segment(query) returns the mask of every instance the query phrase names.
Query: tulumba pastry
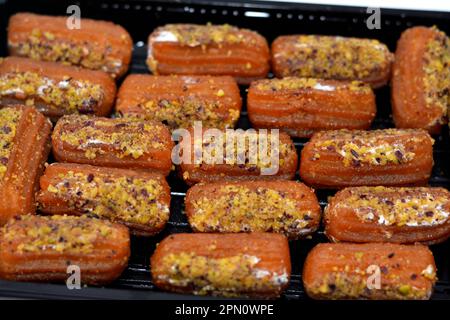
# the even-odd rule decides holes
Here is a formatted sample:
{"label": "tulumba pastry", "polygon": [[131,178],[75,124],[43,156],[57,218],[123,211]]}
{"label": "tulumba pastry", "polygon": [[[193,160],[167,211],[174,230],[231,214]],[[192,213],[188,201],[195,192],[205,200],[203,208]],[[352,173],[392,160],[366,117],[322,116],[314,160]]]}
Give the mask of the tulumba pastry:
{"label": "tulumba pastry", "polygon": [[27,214],[34,214],[36,209],[35,198],[35,193],[39,187],[39,178],[44,169],[44,165],[51,148],[50,139],[51,128],[52,128],[50,121],[34,109],[22,106],[13,106],[0,109],[0,199],[4,199],[0,202],[0,226],[5,224],[9,219],[15,216]]}
{"label": "tulumba pastry", "polygon": [[242,103],[238,87],[234,79],[229,76],[156,76],[132,74],[126,78],[119,90],[116,105],[116,112],[120,115],[126,117],[138,117],[165,123],[170,129],[187,128],[193,126],[195,121],[201,121],[203,126],[222,129],[234,127],[239,117]]}
{"label": "tulumba pastry", "polygon": [[144,172],[127,169],[108,168],[66,163],[53,163],[47,167],[44,174],[40,179],[40,185],[41,189],[37,196],[40,211],[47,214],[87,215],[123,224],[130,228],[131,233],[142,236],[151,236],[160,232],[168,221],[170,212],[170,190],[164,176],[158,173]]}
{"label": "tulumba pastry", "polygon": [[287,77],[280,79],[265,79],[252,82],[248,92],[247,102],[248,116],[253,126],[257,128],[278,128],[296,137],[309,137],[315,132],[324,130],[343,129],[369,129],[376,113],[375,96],[369,85],[359,81],[343,81],[308,78]]}
{"label": "tulumba pastry", "polygon": [[450,235],[450,192],[444,188],[428,187],[402,188],[376,186],[378,187],[357,187],[347,188],[338,192],[335,196],[329,199],[329,203],[325,210],[324,216],[325,232],[330,240],[338,242],[380,242],[433,244],[445,241]]}
{"label": "tulumba pastry", "polygon": [[84,217],[61,216],[57,215],[49,217],[27,215],[11,219],[0,231],[0,278],[17,281],[44,282],[65,282],[69,278],[68,269],[71,265],[79,268],[81,283],[89,285],[105,285],[118,278],[127,265],[130,254],[130,239],[128,229],[124,226],[106,221]]}
{"label": "tulumba pastry", "polygon": [[262,233],[241,233],[239,234],[173,234],[164,239],[157,247],[151,258],[151,268],[152,278],[155,285],[164,290],[182,293],[191,293],[199,295],[212,295],[230,297],[277,298],[288,285],[291,271],[288,241],[284,236],[278,234]]}
{"label": "tulumba pastry", "polygon": [[119,77],[126,73],[131,59],[132,47],[132,39],[124,28],[111,22],[91,19],[80,19],[80,27],[69,27],[67,17],[58,17],[41,15],[29,13],[18,13],[10,17],[8,28],[8,46],[10,55],[15,56],[27,57],[38,60],[59,62],[94,70],[101,70],[108,73],[114,78]]}
{"label": "tulumba pastry", "polygon": [[279,181],[251,181],[229,182],[199,183],[189,189],[185,199],[185,210],[189,223],[195,232],[273,232],[283,234],[290,239],[297,239],[305,237],[315,232],[319,225],[321,217],[321,210],[316,196],[310,188],[299,182],[277,180]]}
{"label": "tulumba pastry", "polygon": [[398,41],[393,68],[391,97],[393,116],[396,127],[403,128],[423,128],[434,134],[439,134],[442,126],[447,123],[447,115],[450,104],[450,41],[446,34],[435,27],[430,28],[424,27],[414,27],[404,31]]}
{"label": "tulumba pastry", "polygon": [[419,245],[409,245],[378,243],[357,244],[343,243],[334,244],[328,243],[320,243],[309,252],[304,264],[302,278],[306,292],[312,299],[358,299],[381,300],[426,300],[431,297],[434,285],[437,279],[435,261],[432,253],[427,246]]}
{"label": "tulumba pastry", "polygon": [[81,115],[69,115],[59,119],[55,126],[52,137],[53,154],[58,162],[88,164],[99,166],[136,169],[160,172],[166,176],[172,168],[171,155],[173,144],[169,130],[162,123],[130,118],[114,118],[92,117]]}
{"label": "tulumba pastry", "polygon": [[116,86],[113,80],[105,72],[83,69],[54,62],[38,61],[30,59],[17,57],[8,57],[0,60],[0,105],[4,106],[18,104],[34,107],[46,116],[55,121],[62,115],[76,113],[103,116],[109,115],[115,98]]}
{"label": "tulumba pastry", "polygon": [[310,141],[306,144],[301,153],[300,176],[308,185],[319,188],[341,188],[351,186],[376,186],[380,185],[393,186],[425,185],[430,177],[433,164],[433,145],[434,141],[426,131],[418,129],[386,129],[373,131],[351,130],[324,131],[314,134]]}
{"label": "tulumba pastry", "polygon": [[302,35],[291,35],[277,37],[272,44],[272,67],[276,76],[280,78],[291,76],[340,80],[357,80],[365,82],[375,88],[383,86],[389,81],[393,57],[386,45],[377,40],[369,39],[352,38],[336,36]]}
{"label": "tulumba pastry", "polygon": [[169,24],[156,28],[150,35],[148,41],[148,53],[147,64],[151,72],[158,75],[182,74],[187,75],[224,75],[233,76],[239,84],[248,84],[253,80],[266,77],[270,68],[269,63],[270,58],[267,40],[256,32],[246,29],[242,29],[227,25]]}

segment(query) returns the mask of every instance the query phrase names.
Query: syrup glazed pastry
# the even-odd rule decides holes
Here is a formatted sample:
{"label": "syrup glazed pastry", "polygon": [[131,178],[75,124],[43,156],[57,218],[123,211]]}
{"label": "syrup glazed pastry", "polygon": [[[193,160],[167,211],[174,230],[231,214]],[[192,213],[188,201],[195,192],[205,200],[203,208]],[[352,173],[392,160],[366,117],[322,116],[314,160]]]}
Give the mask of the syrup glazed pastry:
{"label": "syrup glazed pastry", "polygon": [[0,105],[21,104],[34,107],[45,115],[55,120],[65,114],[78,113],[106,116],[110,113],[114,101],[116,89],[114,81],[104,72],[83,69],[52,62],[37,61],[30,59],[15,57],[8,57],[0,61]]}
{"label": "syrup glazed pastry", "polygon": [[242,103],[238,86],[233,78],[228,76],[156,76],[133,74],[126,78],[119,91],[115,110],[122,116],[138,116],[146,119],[160,121],[167,124],[172,129],[192,127],[195,121],[202,121],[203,126],[214,128],[233,128],[239,117]]}
{"label": "syrup glazed pastry", "polygon": [[433,134],[439,134],[442,125],[447,123],[447,109],[450,105],[450,39],[443,33],[436,28],[414,27],[403,32],[397,46],[393,68],[392,87],[392,101],[394,121],[398,128],[421,128],[426,129]]}
{"label": "syrup glazed pastry", "polygon": [[191,140],[186,143],[181,141],[179,146],[189,145],[190,157],[183,154],[181,163],[179,167],[179,172],[185,182],[190,185],[200,182],[205,182],[247,180],[266,180],[293,179],[298,165],[298,158],[294,144],[288,135],[282,132],[277,136],[270,132],[234,130],[217,131],[222,134],[220,139],[209,136],[204,130],[199,139],[195,137],[196,133],[191,130]]}
{"label": "syrup glazed pastry", "polygon": [[188,190],[185,200],[186,215],[192,228],[197,232],[272,232],[281,233],[291,239],[298,239],[309,235],[316,231],[319,225],[321,217],[321,210],[316,196],[312,190],[303,184],[295,181],[243,181],[239,182],[219,182],[207,184],[197,184]]}
{"label": "syrup glazed pastry", "polygon": [[233,76],[241,84],[248,84],[253,80],[266,77],[269,70],[269,48],[266,40],[256,32],[227,25],[169,24],[156,29],[150,34],[148,42],[148,56],[147,63],[152,73],[164,75],[172,74],[205,75],[226,75]]}
{"label": "syrup glazed pastry", "polygon": [[45,162],[50,151],[50,143],[51,123],[42,115],[34,109],[21,106],[15,106],[0,109],[0,200],[0,226],[4,225],[11,217],[26,214],[33,214],[35,211],[35,193],[39,187],[38,180],[43,171]]}
{"label": "syrup glazed pastry", "polygon": [[80,267],[81,283],[89,285],[102,285],[107,284],[118,278],[127,265],[130,254],[130,240],[129,233],[126,227],[106,221],[84,217],[56,216],[48,217],[27,215],[11,220],[5,225],[0,233],[0,278],[17,281],[44,282],[62,282],[68,279],[67,267],[73,265]]}
{"label": "syrup glazed pastry", "polygon": [[433,140],[426,131],[418,129],[386,129],[370,131],[348,130],[329,131],[316,133],[303,149],[301,154],[300,175],[307,184],[316,188],[329,188],[333,189],[351,186],[400,186],[423,185],[427,184],[433,165]]}
{"label": "syrup glazed pastry", "polygon": [[283,236],[278,234],[264,233],[242,233],[238,234],[178,234],[170,235],[158,245],[151,259],[151,271],[154,284],[164,290],[182,293],[191,293],[199,295],[213,295],[231,297],[275,298],[280,296],[283,290],[288,286],[291,270],[288,240]]}
{"label": "syrup glazed pastry", "polygon": [[302,78],[289,77],[281,79],[268,79],[252,82],[248,92],[248,115],[253,126],[257,128],[279,128],[296,137],[310,137],[315,131],[337,129],[368,129],[374,119],[376,112],[375,97],[370,86],[358,81],[347,81],[325,80],[309,78]]}
{"label": "syrup glazed pastry", "polygon": [[[308,255],[304,264],[302,280],[308,296],[315,299],[360,299],[383,300],[425,300],[430,298],[436,279],[436,268],[432,252],[426,246],[418,245],[408,245],[377,243],[359,244],[338,244],[320,243]],[[378,273],[380,277],[379,287],[377,286],[376,277]]]}
{"label": "syrup glazed pastry", "polygon": [[136,169],[144,169],[150,171],[156,171],[167,175],[172,168],[171,155],[173,144],[169,130],[162,123],[132,119],[117,119],[84,116],[80,115],[63,116],[57,123],[52,134],[53,153],[57,161],[109,167]]}
{"label": "syrup glazed pastry", "polygon": [[16,56],[28,57],[37,60],[60,62],[95,70],[101,70],[108,73],[113,77],[119,77],[126,73],[131,59],[132,45],[132,39],[124,28],[111,22],[87,19],[80,19],[80,29],[69,29],[67,25],[67,17],[57,17],[40,15],[28,13],[19,13],[12,16],[9,21],[8,32],[8,46],[11,55]]}
{"label": "syrup glazed pastry", "polygon": [[445,241],[450,235],[450,192],[443,188],[397,188],[375,187],[354,187],[341,190],[329,201],[329,205],[325,210],[325,228],[326,234],[330,240],[340,242],[381,242],[433,244]]}
{"label": "syrup glazed pastry", "polygon": [[272,65],[275,75],[280,78],[290,76],[342,80],[359,80],[367,83],[376,88],[384,85],[389,81],[391,64],[393,56],[385,45],[376,40],[328,36],[308,35],[279,36],[272,44]]}
{"label": "syrup glazed pastry", "polygon": [[169,218],[170,190],[165,178],[160,174],[113,168],[97,167],[86,165],[54,163],[46,168],[45,173],[40,179],[41,190],[37,197],[40,211],[49,214],[88,215],[121,223],[129,227],[132,233],[141,236],[151,236],[157,234],[163,229]]}

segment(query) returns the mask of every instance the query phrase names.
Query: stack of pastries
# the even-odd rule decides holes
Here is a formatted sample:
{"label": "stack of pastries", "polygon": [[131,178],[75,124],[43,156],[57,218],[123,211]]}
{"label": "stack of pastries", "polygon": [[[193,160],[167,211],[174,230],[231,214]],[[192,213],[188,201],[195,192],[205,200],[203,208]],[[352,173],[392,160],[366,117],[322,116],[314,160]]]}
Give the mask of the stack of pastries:
{"label": "stack of pastries", "polygon": [[[289,242],[313,237],[322,224],[329,242],[317,245],[305,259],[302,278],[306,294],[315,299],[430,299],[436,279],[436,264],[428,246],[445,241],[450,235],[450,191],[427,186],[433,167],[433,135],[437,135],[447,122],[450,99],[450,40],[435,27],[413,27],[402,33],[395,54],[377,40],[335,36],[293,35],[276,37],[270,48],[265,38],[254,31],[227,25],[170,24],[156,28],[149,36],[147,64],[151,74],[127,74],[132,54],[132,39],[125,29],[110,22],[82,19],[83,29],[67,30],[64,18],[22,13],[11,16],[8,29],[9,57],[0,60],[0,195],[0,228],[0,278],[19,281],[65,281],[67,265],[79,265],[83,284],[104,285],[116,280],[127,266],[130,255],[130,236],[153,237],[162,231],[170,218],[171,192],[166,178],[169,174],[189,186],[185,199],[185,216],[193,232],[167,236],[156,248],[150,260],[152,282],[161,289],[174,292],[232,297],[278,298],[289,285],[291,270]],[[377,89],[390,83],[395,128],[370,130],[377,112],[376,99]],[[277,142],[254,156],[251,141],[268,132],[268,140]],[[323,212],[314,189],[336,190]],[[235,130],[245,101],[252,130]],[[294,143],[300,139],[308,139],[299,155]],[[374,287],[369,283],[375,267],[380,279]],[[249,86],[246,99],[241,96],[241,85]],[[211,129],[222,138],[211,138],[205,129]],[[237,159],[236,147],[242,147],[243,158]],[[277,170],[267,173],[275,159]],[[117,91],[116,79],[125,78]],[[212,154],[213,162],[205,156],[205,150]],[[50,151],[55,162],[47,164]],[[271,69],[275,77],[267,78]]]}

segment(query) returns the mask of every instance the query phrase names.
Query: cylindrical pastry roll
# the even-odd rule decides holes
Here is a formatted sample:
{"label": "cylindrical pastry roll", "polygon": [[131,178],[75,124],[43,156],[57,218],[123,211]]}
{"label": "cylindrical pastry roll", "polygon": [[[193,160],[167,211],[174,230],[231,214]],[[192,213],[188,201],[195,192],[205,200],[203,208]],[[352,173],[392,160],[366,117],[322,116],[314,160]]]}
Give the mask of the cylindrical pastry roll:
{"label": "cylindrical pastry roll", "polygon": [[369,85],[356,81],[342,81],[305,78],[288,77],[281,79],[268,79],[252,82],[248,92],[247,105],[249,118],[253,126],[257,128],[278,128],[295,137],[309,137],[315,132],[324,130],[341,129],[368,129],[376,114],[375,96]]}
{"label": "cylindrical pastry roll", "polygon": [[308,255],[304,265],[302,278],[307,294],[314,299],[353,299],[396,300],[424,300],[430,298],[436,279],[436,267],[432,252],[425,246],[376,243],[360,244],[336,244],[320,243]]}
{"label": "cylindrical pastry roll", "polygon": [[170,172],[172,166],[171,155],[173,144],[169,130],[163,124],[155,122],[134,119],[108,118],[93,117],[77,115],[63,116],[57,123],[52,135],[53,153],[57,161],[121,168],[140,169],[160,172],[166,175]]}
{"label": "cylindrical pastry roll", "polygon": [[132,170],[101,167],[96,167],[88,165],[54,163],[46,168],[45,173],[40,180],[41,189],[37,197],[40,211],[49,214],[88,215],[121,223],[129,227],[133,234],[145,236],[150,236],[158,233],[163,229],[169,218],[170,196],[170,189],[164,177],[158,173],[150,173]]}
{"label": "cylindrical pastry roll", "polygon": [[[252,129],[247,131],[241,129],[223,131],[215,129],[214,131],[206,130],[199,132],[191,129],[189,138],[184,136],[179,145],[179,153],[183,153],[178,171],[186,183],[190,185],[201,182],[256,180],[266,180],[293,179],[298,165],[298,159],[295,147],[289,136],[284,132],[258,131]],[[184,141],[185,137],[190,141]]]}
{"label": "cylindrical pastry roll", "polygon": [[300,175],[307,184],[319,188],[341,188],[349,186],[376,186],[380,185],[393,186],[425,185],[430,177],[433,165],[433,145],[434,141],[426,131],[418,129],[387,129],[383,130],[365,131],[352,130],[327,131],[316,133],[303,149],[301,154]]}
{"label": "cylindrical pastry roll", "polygon": [[119,90],[116,106],[116,112],[125,117],[136,116],[151,120],[160,121],[168,125],[172,129],[193,127],[195,121],[201,121],[203,126],[222,129],[234,127],[239,117],[242,103],[238,87],[234,79],[228,76],[154,76],[133,74],[126,78]]}
{"label": "cylindrical pastry roll", "polygon": [[29,215],[10,220],[0,231],[0,278],[9,280],[37,282],[59,282],[69,280],[68,266],[74,266],[79,268],[82,284],[102,285],[107,284],[118,278],[127,265],[130,254],[130,240],[129,233],[126,227],[106,221],[84,217],[58,216],[46,217]]}
{"label": "cylindrical pastry roll", "polygon": [[153,281],[159,288],[170,291],[203,295],[216,295],[230,297],[274,298],[279,296],[288,285],[291,271],[288,241],[284,236],[278,234],[262,233],[252,233],[248,234],[178,234],[170,235],[159,244],[151,258],[151,269]]}
{"label": "cylindrical pastry roll", "polygon": [[50,135],[52,127],[50,121],[34,109],[21,106],[13,106],[0,109],[0,200],[0,226],[4,224],[12,217],[27,214],[33,214],[36,208],[35,201],[35,194],[38,190],[39,186],[39,178],[44,169],[44,165],[51,148],[50,139]]}
{"label": "cylindrical pastry roll", "polygon": [[438,134],[443,124],[447,123],[447,113],[450,106],[450,41],[446,34],[436,28],[414,27],[403,32],[398,43],[393,66],[392,87],[391,94],[394,120],[397,127],[402,128],[423,128],[434,134]]}
{"label": "cylindrical pastry roll", "polygon": [[280,181],[252,181],[203,183],[197,184],[189,189],[186,195],[185,204],[186,215],[192,228],[197,232],[270,232],[281,233],[291,239],[302,238],[311,234],[318,228],[321,217],[321,210],[316,196],[312,190],[303,184],[295,181]]}
{"label": "cylindrical pastry roll", "polygon": [[71,66],[67,66],[54,62],[37,61],[30,59],[15,57],[8,57],[0,61],[0,105],[22,104],[34,107],[45,115],[56,121],[60,117],[66,114],[78,113],[105,116],[109,115],[115,99],[116,87],[114,82],[105,72],[84,69]]}
{"label": "cylindrical pastry roll", "polygon": [[326,234],[332,241],[345,242],[381,242],[433,244],[444,241],[450,236],[450,192],[443,188],[420,187],[416,188],[359,187],[352,187],[338,192],[335,196],[331,198],[325,212],[324,218]]}
{"label": "cylindrical pastry roll", "polygon": [[389,80],[390,76],[391,64],[393,57],[386,45],[376,40],[330,36],[306,35],[292,35],[277,37],[272,44],[272,66],[276,77],[296,76],[340,80],[357,80],[365,82],[376,88],[385,85]]}

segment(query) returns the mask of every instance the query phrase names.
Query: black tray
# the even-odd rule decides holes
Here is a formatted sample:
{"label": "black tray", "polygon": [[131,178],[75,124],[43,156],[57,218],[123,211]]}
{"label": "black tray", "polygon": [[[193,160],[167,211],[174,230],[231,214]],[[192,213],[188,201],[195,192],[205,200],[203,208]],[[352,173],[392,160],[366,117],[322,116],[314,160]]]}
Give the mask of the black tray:
{"label": "black tray", "polygon": [[[19,11],[27,11],[46,14],[65,15],[67,6],[74,3],[80,5],[82,17],[87,17],[114,21],[124,26],[131,34],[135,44],[130,73],[148,73],[145,63],[147,37],[154,28],[169,22],[216,23],[227,23],[256,30],[266,37],[270,43],[277,35],[285,34],[308,33],[377,38],[388,45],[391,51],[395,51],[395,44],[402,31],[408,27],[416,25],[435,25],[450,35],[450,13],[410,11],[386,9],[381,10],[381,30],[370,30],[366,27],[365,20],[369,15],[364,8],[301,4],[254,1],[204,1],[200,0],[182,1],[74,1],[49,0],[7,1],[3,5],[0,0],[0,56],[6,56],[6,26],[9,15]],[[170,233],[191,232],[183,213],[186,185],[172,174],[169,178],[172,194],[171,217],[166,229],[154,239],[132,238],[132,254],[129,266],[118,280],[106,288],[85,288],[81,290],[68,290],[65,285],[49,284],[19,283],[0,281],[0,296],[31,298],[101,298],[124,299],[190,299],[199,297],[170,294],[159,291],[152,283],[149,270],[149,260],[156,244]],[[310,240],[292,241],[290,245],[293,271],[289,289],[282,295],[281,299],[308,299],[304,291],[301,279],[302,264],[308,252],[316,243],[326,241],[323,231],[318,231]],[[429,185],[450,188],[450,149],[448,131],[444,129],[443,134],[437,138],[434,150],[435,165]],[[450,299],[450,241],[431,247],[436,259],[439,280],[432,299]],[[372,128],[385,128],[393,126],[390,111],[389,87],[376,90],[378,114]],[[250,127],[245,108],[237,126],[245,129]],[[326,198],[333,193],[320,191],[318,194],[322,207],[326,205]],[[298,139],[294,141],[299,152],[306,140]],[[242,91],[245,106],[245,87]]]}

